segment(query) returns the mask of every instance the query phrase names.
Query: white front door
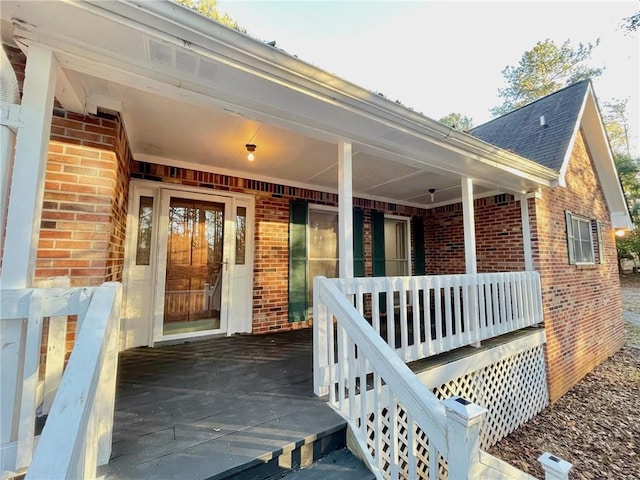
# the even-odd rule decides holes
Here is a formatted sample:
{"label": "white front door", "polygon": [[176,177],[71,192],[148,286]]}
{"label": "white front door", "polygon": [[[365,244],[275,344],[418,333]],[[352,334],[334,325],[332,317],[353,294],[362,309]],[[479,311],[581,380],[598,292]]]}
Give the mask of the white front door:
{"label": "white front door", "polygon": [[176,340],[214,334],[230,334],[240,332],[251,332],[252,277],[253,201],[249,198],[205,193],[185,188],[164,188],[148,182],[132,182],[128,235],[129,239],[125,279],[125,311],[123,324],[124,348],[142,345],[151,345],[159,341]]}

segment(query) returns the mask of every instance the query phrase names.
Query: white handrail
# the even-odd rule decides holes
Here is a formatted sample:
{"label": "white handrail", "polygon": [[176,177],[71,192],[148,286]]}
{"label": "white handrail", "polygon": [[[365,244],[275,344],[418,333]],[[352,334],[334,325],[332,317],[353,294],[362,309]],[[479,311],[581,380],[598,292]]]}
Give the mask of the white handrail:
{"label": "white handrail", "polygon": [[[399,452],[397,448],[397,437],[405,434],[407,443],[414,446],[418,435],[426,435],[430,461],[416,459],[416,449],[412,447],[402,454],[408,457],[407,465],[409,476],[420,461],[437,471],[440,457],[447,458],[454,433],[448,420],[445,407],[418,379],[381,337],[372,328],[332,282],[323,277],[317,277],[314,281],[314,328],[317,336],[328,336],[327,351],[319,354],[328,356],[330,364],[337,363],[337,368],[329,370],[329,404],[348,420],[370,466],[378,476],[382,476],[386,465],[393,470],[400,467]],[[404,434],[400,432],[399,416],[403,416]],[[367,445],[367,441],[373,441],[372,445]],[[336,346],[333,341],[335,335]]]}
{"label": "white handrail", "polygon": [[[528,326],[542,321],[542,313],[539,276],[535,271],[498,274],[458,275],[432,277],[406,277],[335,279],[314,278],[314,388],[318,395],[328,394],[329,404],[347,420],[360,452],[378,478],[440,478],[446,470],[449,479],[475,478],[487,467],[480,462],[479,437],[484,408],[458,397],[449,398],[441,402],[419,380],[406,365],[407,361],[435,354]],[[384,300],[389,314],[386,319],[381,313],[385,308]]]}
{"label": "white handrail", "polygon": [[121,284],[113,282],[104,284],[95,290],[83,323],[77,335],[76,342],[48,417],[26,478],[38,479],[43,478],[95,478],[97,465],[107,463],[110,454],[115,392],[121,296]]}

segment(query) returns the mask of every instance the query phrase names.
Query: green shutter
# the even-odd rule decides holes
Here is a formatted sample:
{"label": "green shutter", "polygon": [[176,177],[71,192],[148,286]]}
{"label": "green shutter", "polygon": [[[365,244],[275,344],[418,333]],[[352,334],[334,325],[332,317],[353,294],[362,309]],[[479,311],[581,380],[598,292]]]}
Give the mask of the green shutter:
{"label": "green shutter", "polygon": [[371,214],[372,246],[372,272],[373,276],[385,276],[385,254],[384,231],[384,213],[372,209]]}
{"label": "green shutter", "polygon": [[354,262],[353,269],[354,277],[364,277],[365,275],[364,235],[364,213],[362,208],[355,207],[353,211],[353,250]]}
{"label": "green shutter", "polygon": [[424,234],[424,218],[419,216],[414,216],[412,220],[412,227],[414,251],[413,253],[414,257],[414,275],[425,275],[426,271],[425,253]]}
{"label": "green shutter", "polygon": [[568,254],[569,264],[576,264],[575,254],[574,247],[575,249],[574,241],[573,226],[572,219],[572,215],[570,211],[565,211],[566,228],[567,242]]}
{"label": "green shutter", "polygon": [[[384,230],[384,212],[379,212],[372,209],[371,214],[372,248],[372,274],[374,277],[379,276],[385,276],[386,271],[385,264],[385,253]],[[386,295],[382,292],[379,296],[379,309],[381,314],[386,313]]]}
{"label": "green shutter", "polygon": [[596,220],[597,243],[599,256],[599,262],[600,264],[604,264],[604,243],[602,231],[602,224],[600,220]]}
{"label": "green shutter", "polygon": [[306,201],[298,200],[292,200],[290,204],[289,235],[289,295],[288,316],[289,322],[294,322],[306,320],[307,316],[307,228],[308,209]]}

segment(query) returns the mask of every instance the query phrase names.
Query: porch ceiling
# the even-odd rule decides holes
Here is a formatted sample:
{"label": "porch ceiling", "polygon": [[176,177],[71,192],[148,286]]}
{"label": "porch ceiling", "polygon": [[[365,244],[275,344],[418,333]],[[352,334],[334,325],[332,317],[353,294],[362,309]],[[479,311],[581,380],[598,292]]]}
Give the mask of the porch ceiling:
{"label": "porch ceiling", "polygon": [[[353,143],[353,196],[377,198],[429,207],[460,199],[460,176],[474,177],[477,193],[531,191],[555,181],[556,173],[446,127],[333,76],[284,53],[234,32],[170,3],[97,2],[80,4],[61,2],[3,2],[1,13],[3,42],[16,41],[24,49],[36,44],[53,48],[60,67],[56,89],[57,99],[69,110],[87,113],[99,108],[121,111],[136,159],[310,187],[326,191],[337,191],[337,142],[344,139]],[[246,161],[245,143],[257,144],[255,162]],[[434,204],[427,191],[436,188]]]}

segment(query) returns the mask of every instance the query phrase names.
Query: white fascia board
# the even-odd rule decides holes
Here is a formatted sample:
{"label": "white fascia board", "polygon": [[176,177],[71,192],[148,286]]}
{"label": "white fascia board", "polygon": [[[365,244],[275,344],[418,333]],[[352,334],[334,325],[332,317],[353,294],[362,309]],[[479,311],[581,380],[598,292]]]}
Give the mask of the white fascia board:
{"label": "white fascia board", "polygon": [[591,88],[591,84],[590,84],[584,96],[573,130],[562,164],[559,175],[558,185],[562,187],[566,187],[566,174],[572,155],[578,133],[580,128],[587,103],[590,94],[593,95]]}
{"label": "white fascia board", "polygon": [[443,148],[456,148],[478,161],[528,179],[544,186],[552,186],[559,175],[554,171],[522,157],[497,148],[470,135],[462,133],[342,79],[284,52],[210,20],[189,9],[167,0],[151,2],[90,2],[95,13],[114,13],[119,16],[116,20],[131,19],[156,31],[156,34],[172,35],[179,46],[194,49],[196,45],[212,52],[228,53],[227,60],[236,63],[268,80],[282,82],[307,94],[339,104],[348,105],[366,117],[382,120],[391,128],[396,128],[407,133],[436,140]]}
{"label": "white fascia board", "polygon": [[585,133],[585,141],[589,149],[610,213],[613,228],[633,229],[633,223],[630,216],[627,203],[617,171],[604,124],[598,107],[596,98],[590,86],[587,106],[581,119],[581,127]]}

